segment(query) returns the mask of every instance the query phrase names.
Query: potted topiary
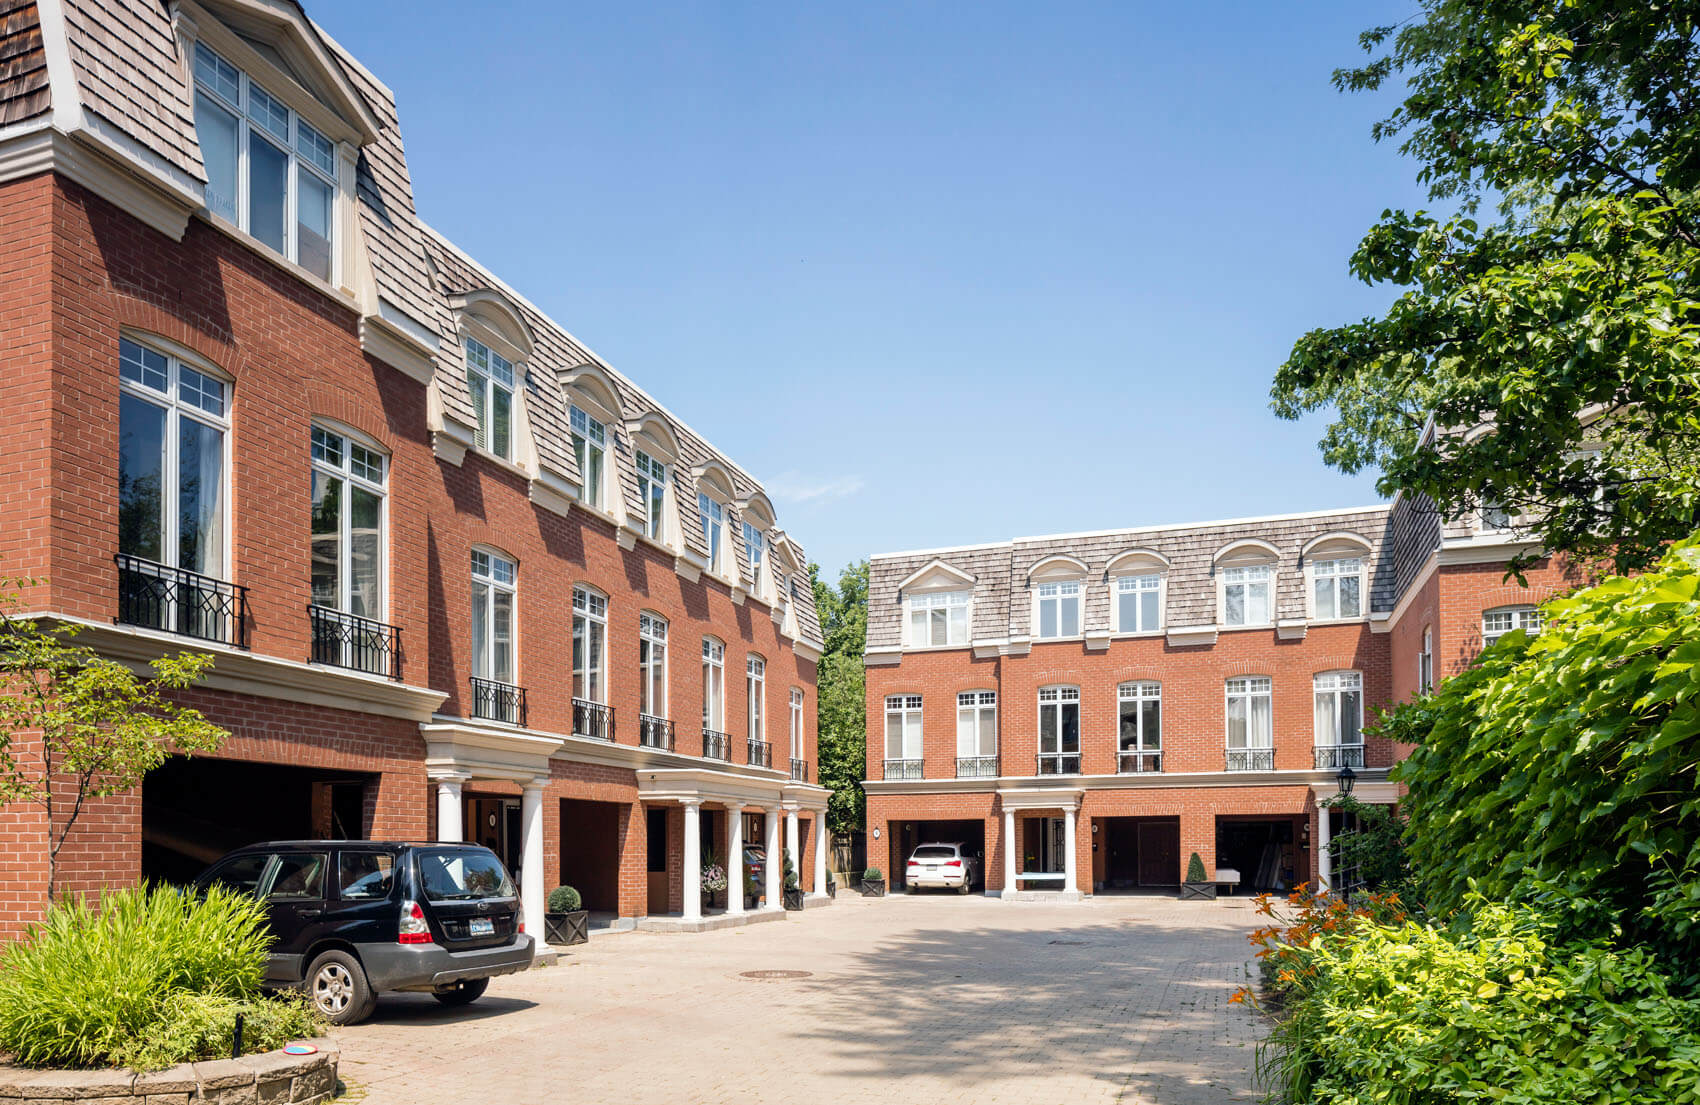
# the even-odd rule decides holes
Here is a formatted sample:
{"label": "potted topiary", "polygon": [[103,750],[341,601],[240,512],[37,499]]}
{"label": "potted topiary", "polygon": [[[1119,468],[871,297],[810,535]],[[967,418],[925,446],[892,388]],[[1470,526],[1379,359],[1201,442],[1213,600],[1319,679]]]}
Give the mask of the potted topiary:
{"label": "potted topiary", "polygon": [[588,912],[582,909],[582,898],[575,888],[563,885],[557,887],[547,896],[545,916],[545,935],[547,943],[558,946],[573,945],[588,942]]}
{"label": "potted topiary", "polygon": [[861,892],[865,896],[881,897],[885,895],[885,884],[882,872],[877,868],[870,867],[864,871],[861,884]]}
{"label": "potted topiary", "polygon": [[1214,900],[1217,896],[1217,888],[1215,882],[1207,880],[1204,866],[1198,853],[1192,852],[1188,862],[1185,882],[1180,896],[1180,900]]}
{"label": "potted topiary", "polygon": [[783,907],[789,911],[798,911],[804,909],[803,894],[790,852],[787,848],[784,854],[783,892]]}

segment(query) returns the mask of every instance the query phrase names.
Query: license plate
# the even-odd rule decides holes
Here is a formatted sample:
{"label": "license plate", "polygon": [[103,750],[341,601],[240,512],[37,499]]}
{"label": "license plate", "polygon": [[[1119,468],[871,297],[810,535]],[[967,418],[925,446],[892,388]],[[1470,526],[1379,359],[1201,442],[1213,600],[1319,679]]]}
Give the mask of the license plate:
{"label": "license plate", "polygon": [[474,918],[469,921],[469,936],[486,936],[494,934],[494,920],[483,918]]}

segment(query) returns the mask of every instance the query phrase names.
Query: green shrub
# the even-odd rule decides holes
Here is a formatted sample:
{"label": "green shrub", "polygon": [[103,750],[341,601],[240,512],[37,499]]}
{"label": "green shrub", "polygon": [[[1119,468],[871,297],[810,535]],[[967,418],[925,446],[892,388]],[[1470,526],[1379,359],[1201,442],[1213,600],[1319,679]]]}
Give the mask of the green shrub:
{"label": "green shrub", "polygon": [[270,937],[265,906],[251,897],[217,887],[199,899],[169,887],[142,887],[106,892],[98,912],[81,900],[60,903],[0,960],[0,1048],[29,1066],[92,1066],[110,1063],[154,1037],[184,995],[204,995],[238,1003],[259,998]]}
{"label": "green shrub", "polygon": [[232,1049],[236,1016],[243,1016],[243,1054],[274,1050],[291,1041],[316,1036],[322,1031],[322,1023],[303,994],[288,993],[246,1000],[208,993],[179,993],[166,1000],[161,1017],[140,1036],[120,1047],[111,1057],[113,1064],[143,1070],[157,1069],[182,1062],[211,1057],[228,1057]]}
{"label": "green shrub", "polygon": [[1186,872],[1186,882],[1191,883],[1202,883],[1206,881],[1206,872],[1199,853],[1192,852],[1189,859]]}
{"label": "green shrub", "polygon": [[789,849],[786,849],[783,854],[784,859],[783,880],[783,889],[793,891],[800,889],[800,882]]}
{"label": "green shrub", "polygon": [[582,903],[581,895],[573,886],[561,885],[552,890],[548,896],[546,903],[546,911],[552,913],[568,913],[580,910]]}
{"label": "green shrub", "polygon": [[879,881],[882,877],[882,873],[879,868],[869,867],[863,873],[863,881]]}

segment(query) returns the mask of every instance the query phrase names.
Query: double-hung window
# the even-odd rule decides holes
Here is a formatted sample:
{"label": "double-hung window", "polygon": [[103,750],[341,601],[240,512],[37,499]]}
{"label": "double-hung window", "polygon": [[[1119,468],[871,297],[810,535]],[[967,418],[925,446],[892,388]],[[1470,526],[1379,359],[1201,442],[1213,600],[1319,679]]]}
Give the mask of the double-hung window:
{"label": "double-hung window", "polygon": [[635,452],[635,466],[637,474],[639,498],[643,506],[643,523],[645,535],[657,541],[664,539],[664,509],[667,477],[665,465],[640,450]]}
{"label": "double-hung window", "polygon": [[476,418],[475,447],[485,450],[504,460],[512,460],[512,426],[515,377],[512,362],[471,336],[465,339],[467,374],[466,380]]}
{"label": "double-hung window", "polygon": [[1483,616],[1483,636],[1484,646],[1490,646],[1507,633],[1520,629],[1530,635],[1539,634],[1543,621],[1541,610],[1533,606],[1521,605],[1486,611]]}
{"label": "double-hung window", "polygon": [[1272,593],[1273,571],[1267,564],[1223,568],[1224,584],[1224,600],[1223,623],[1230,626],[1253,625],[1266,625],[1272,621]]}
{"label": "double-hung window", "polygon": [[712,498],[705,492],[699,492],[698,499],[700,522],[709,557],[709,571],[717,573],[721,570],[722,547],[724,524],[724,507],[720,502]]}
{"label": "double-hung window", "polygon": [[703,729],[719,733],[724,731],[724,669],[725,647],[721,641],[711,637],[705,637],[702,644],[703,666]]}
{"label": "double-hung window", "polygon": [[208,179],[205,191],[208,208],[285,257],[325,280],[333,279],[337,167],[333,142],[205,43],[195,43],[195,125]]}
{"label": "double-hung window", "polygon": [[1418,657],[1418,689],[1420,693],[1427,693],[1433,689],[1433,627],[1424,627],[1422,639],[1422,647]]}
{"label": "double-hung window", "polygon": [[1313,680],[1315,724],[1316,768],[1320,769],[1363,768],[1362,714],[1363,710],[1362,674],[1355,671],[1318,673]]}
{"label": "double-hung window", "polygon": [[1357,557],[1320,561],[1312,567],[1314,617],[1321,620],[1356,618],[1362,616],[1362,600],[1365,560]]}
{"label": "double-hung window", "polygon": [[606,461],[606,430],[603,423],[574,404],[569,413],[571,441],[581,480],[583,502],[600,510],[604,504],[604,472]]}
{"label": "double-hung window", "polygon": [[1118,741],[1118,771],[1123,772],[1152,772],[1161,770],[1161,685],[1153,681],[1135,681],[1121,684],[1118,689],[1119,730]]}
{"label": "double-hung window", "polygon": [[747,738],[752,741],[765,741],[764,695],[765,691],[765,661],[761,656],[750,655],[747,660],[746,688],[747,692]]}
{"label": "double-hung window", "polygon": [[[121,615],[125,621],[215,640],[233,641],[244,631],[232,589],[215,585],[226,575],[226,530],[228,385],[160,352],[127,339],[120,339],[119,551],[123,556]],[[177,569],[209,579],[195,579],[159,569]]]}
{"label": "double-hung window", "polygon": [[668,624],[666,619],[644,611],[640,616],[639,655],[640,698],[639,707],[642,714],[664,719],[667,715],[667,687],[666,648]]}
{"label": "double-hung window", "polygon": [[582,586],[575,586],[573,592],[572,640],[573,644],[573,698],[599,705],[605,702],[606,691],[605,676],[607,599],[599,593]]}
{"label": "double-hung window", "polygon": [[1041,583],[1036,589],[1036,599],[1038,606],[1038,637],[1043,638],[1076,637],[1080,632],[1080,604],[1081,584],[1077,581]]}
{"label": "double-hung window", "polygon": [[909,610],[909,643],[912,647],[962,645],[967,644],[970,597],[969,592],[959,592],[914,594],[906,597]]}
{"label": "double-hung window", "polygon": [[765,541],[762,530],[748,521],[743,521],[742,526],[742,535],[746,556],[750,569],[752,586],[759,585],[760,580]]}
{"label": "double-hung window", "polygon": [[1162,578],[1159,574],[1121,575],[1115,579],[1115,602],[1117,633],[1136,633],[1155,632],[1161,628],[1161,606]]}
{"label": "double-hung window", "polygon": [[494,552],[474,549],[471,554],[472,596],[472,643],[474,716],[511,723],[523,723],[521,712],[522,697],[517,687],[514,639],[517,566],[511,559]]}
{"label": "double-hung window", "polygon": [[922,777],[922,695],[889,695],[885,699],[885,748],[884,779],[918,779]]}
{"label": "double-hung window", "polygon": [[314,615],[313,657],[317,661],[394,677],[396,653],[388,627],[380,625],[385,613],[386,458],[383,454],[340,433],[315,425],[311,430],[310,594],[313,606],[353,616]]}
{"label": "double-hung window", "polygon": [[957,724],[957,776],[962,777],[994,777],[998,774],[997,721],[997,696],[995,691],[967,691],[958,693]]}
{"label": "double-hung window", "polygon": [[1073,686],[1052,686],[1039,689],[1039,745],[1038,774],[1078,774],[1080,769],[1080,690]]}
{"label": "double-hung window", "polygon": [[1227,752],[1227,770],[1273,770],[1272,681],[1271,677],[1249,676],[1229,679],[1226,684]]}
{"label": "double-hung window", "polygon": [[790,717],[790,756],[795,771],[796,764],[804,759],[804,692],[799,688],[792,687],[789,695]]}

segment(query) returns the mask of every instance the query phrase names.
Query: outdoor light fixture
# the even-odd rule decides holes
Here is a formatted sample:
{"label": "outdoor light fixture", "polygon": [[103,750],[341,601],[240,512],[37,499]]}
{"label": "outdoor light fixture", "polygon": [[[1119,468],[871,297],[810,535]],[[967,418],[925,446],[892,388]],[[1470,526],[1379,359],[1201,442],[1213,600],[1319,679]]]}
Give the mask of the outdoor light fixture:
{"label": "outdoor light fixture", "polygon": [[1357,777],[1355,772],[1348,766],[1342,766],[1336,777],[1340,795],[1351,795]]}

